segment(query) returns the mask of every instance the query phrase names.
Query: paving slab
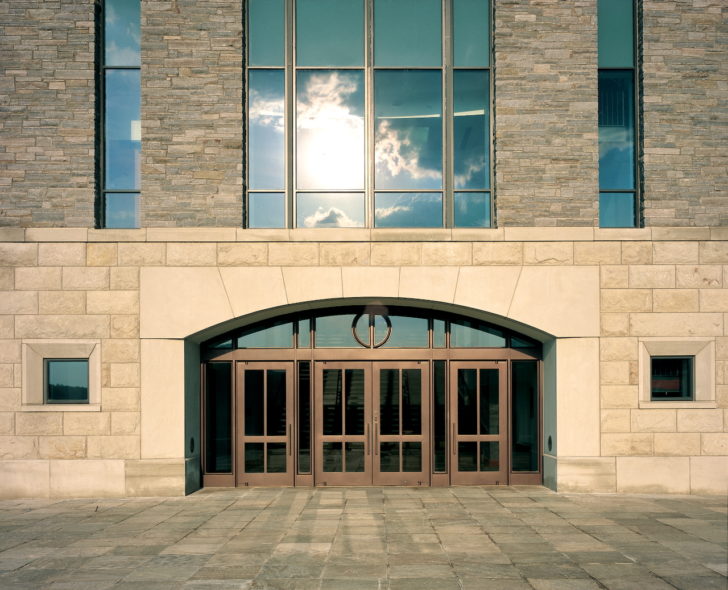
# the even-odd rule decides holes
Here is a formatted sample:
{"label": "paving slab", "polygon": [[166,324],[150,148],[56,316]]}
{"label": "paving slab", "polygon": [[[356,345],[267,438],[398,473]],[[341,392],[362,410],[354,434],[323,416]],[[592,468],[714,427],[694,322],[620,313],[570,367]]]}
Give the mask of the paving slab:
{"label": "paving slab", "polygon": [[728,519],[725,498],[692,496],[559,494],[538,486],[480,487],[442,488],[283,488],[207,489],[186,497],[160,498],[16,500],[0,502],[0,585],[1,589],[146,590],[181,588],[188,590],[488,590],[662,590],[667,589],[704,590],[728,588]]}

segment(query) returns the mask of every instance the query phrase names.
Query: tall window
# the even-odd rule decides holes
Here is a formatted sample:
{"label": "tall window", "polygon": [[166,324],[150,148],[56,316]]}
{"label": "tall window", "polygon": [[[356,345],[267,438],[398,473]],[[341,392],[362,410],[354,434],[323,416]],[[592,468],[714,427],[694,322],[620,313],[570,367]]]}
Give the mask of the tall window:
{"label": "tall window", "polygon": [[639,222],[639,201],[637,163],[637,108],[636,92],[637,88],[635,6],[634,0],[598,0],[598,83],[599,101],[598,110],[599,132],[599,187],[600,191],[599,216],[600,227],[636,227]]}
{"label": "tall window", "polygon": [[141,132],[140,45],[140,0],[106,0],[103,4],[102,49],[102,63],[100,75],[101,107],[99,147],[100,151],[100,201],[98,211],[98,226],[109,228],[130,228],[139,227],[139,211]]}
{"label": "tall window", "polygon": [[485,227],[491,226],[490,105],[490,0],[248,0],[246,77],[247,97],[246,223],[247,227]]}

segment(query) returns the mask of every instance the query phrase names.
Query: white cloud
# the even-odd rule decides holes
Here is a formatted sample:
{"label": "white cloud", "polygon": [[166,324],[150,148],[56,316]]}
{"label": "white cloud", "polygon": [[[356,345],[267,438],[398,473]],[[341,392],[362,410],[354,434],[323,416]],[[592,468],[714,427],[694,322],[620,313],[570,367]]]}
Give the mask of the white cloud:
{"label": "white cloud", "polygon": [[441,180],[441,171],[423,167],[420,162],[420,157],[424,141],[413,142],[411,136],[417,128],[393,129],[390,121],[385,119],[379,122],[376,135],[375,157],[377,168],[383,167],[391,178],[406,174],[417,180],[429,179],[436,180]]}
{"label": "white cloud", "polygon": [[341,209],[334,207],[330,207],[326,209],[322,207],[318,207],[316,211],[304,219],[304,227],[362,227],[363,223],[356,221],[351,218]]}
{"label": "white cloud", "polygon": [[395,205],[385,208],[376,208],[375,213],[376,219],[383,220],[395,214],[400,213],[408,213],[412,211],[412,207],[410,206]]}

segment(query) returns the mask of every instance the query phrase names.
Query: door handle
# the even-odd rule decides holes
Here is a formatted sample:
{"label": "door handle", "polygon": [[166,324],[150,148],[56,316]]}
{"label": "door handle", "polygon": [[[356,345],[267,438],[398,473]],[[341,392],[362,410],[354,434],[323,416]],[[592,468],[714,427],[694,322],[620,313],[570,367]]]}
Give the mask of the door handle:
{"label": "door handle", "polygon": [[451,438],[452,436],[451,448],[452,446],[452,454],[456,456],[456,448],[455,443],[456,439],[455,432],[455,423],[452,423],[451,429],[452,433]]}
{"label": "door handle", "polygon": [[377,455],[378,455],[378,432],[375,426],[374,433],[374,454]]}
{"label": "door handle", "polygon": [[371,446],[370,433],[369,424],[365,425],[366,434],[366,438],[367,456],[369,456],[371,451]]}
{"label": "door handle", "polygon": [[289,456],[292,455],[292,435],[291,437],[292,431],[291,424],[288,424],[288,452]]}

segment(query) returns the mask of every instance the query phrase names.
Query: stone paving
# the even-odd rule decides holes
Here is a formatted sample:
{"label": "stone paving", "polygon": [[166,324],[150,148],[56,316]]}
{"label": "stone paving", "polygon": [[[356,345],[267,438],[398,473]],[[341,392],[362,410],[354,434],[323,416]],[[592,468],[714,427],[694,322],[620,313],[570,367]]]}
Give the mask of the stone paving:
{"label": "stone paving", "polygon": [[727,499],[714,497],[557,494],[541,487],[458,487],[450,488],[325,488],[204,490],[187,497],[163,498],[43,500],[0,501],[0,589],[127,589],[369,590],[505,590],[670,589],[727,589]]}

